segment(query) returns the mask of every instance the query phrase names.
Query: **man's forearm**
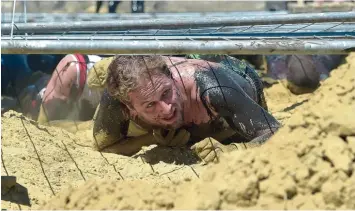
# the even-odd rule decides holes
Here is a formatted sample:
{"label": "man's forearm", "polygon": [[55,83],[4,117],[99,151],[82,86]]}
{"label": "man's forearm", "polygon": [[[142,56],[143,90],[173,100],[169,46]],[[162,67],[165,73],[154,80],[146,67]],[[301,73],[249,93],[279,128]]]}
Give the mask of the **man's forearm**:
{"label": "man's forearm", "polygon": [[154,138],[152,134],[148,134],[137,137],[128,138],[119,142],[114,143],[99,150],[99,151],[104,152],[119,154],[127,156],[131,156],[140,151],[143,146],[148,146],[154,144],[156,144],[156,140]]}
{"label": "man's forearm", "polygon": [[250,144],[251,146],[258,145],[256,146],[263,144],[270,138],[274,135],[274,133],[278,130],[280,126],[276,127],[275,127],[265,130],[261,130],[263,131],[258,132],[258,136],[253,139],[249,142],[247,143]]}

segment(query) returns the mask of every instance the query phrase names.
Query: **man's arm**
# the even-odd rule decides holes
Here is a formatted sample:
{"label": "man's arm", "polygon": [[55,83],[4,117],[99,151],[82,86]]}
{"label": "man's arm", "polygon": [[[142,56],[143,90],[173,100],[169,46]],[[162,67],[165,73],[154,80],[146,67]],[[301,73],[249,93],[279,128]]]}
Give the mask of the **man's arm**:
{"label": "man's arm", "polygon": [[107,90],[105,90],[101,99],[100,105],[98,107],[94,117],[94,125],[93,132],[94,144],[94,148],[99,151],[106,152],[115,153],[129,156],[134,154],[138,152],[143,146],[148,146],[152,144],[157,144],[152,134],[147,132],[147,133],[142,132],[142,129],[137,129],[135,124],[125,116],[122,110],[122,105],[119,100],[113,98],[108,94]]}
{"label": "man's arm", "polygon": [[99,151],[103,152],[114,153],[123,155],[127,156],[131,156],[135,154],[141,150],[143,146],[148,146],[153,144],[157,144],[152,134],[150,133],[149,133],[144,135],[136,137],[132,137],[126,138],[118,142],[106,146]]}
{"label": "man's arm", "polygon": [[205,92],[203,92],[201,98],[208,105],[205,107],[212,107],[213,111],[209,113],[216,113],[227,121],[230,127],[235,130],[238,135],[244,139],[241,141],[261,144],[267,140],[278,129],[280,125],[277,120],[250,97],[243,88],[239,84],[243,78],[234,71],[206,71],[202,73],[211,80],[207,87],[204,87]]}
{"label": "man's arm", "polygon": [[122,111],[121,104],[119,100],[112,98],[108,93],[106,89],[101,98],[100,104],[98,106],[93,119],[94,123],[93,127],[94,149],[101,150],[108,146],[110,146],[115,143],[123,140],[127,136],[128,126],[129,120],[126,119]]}

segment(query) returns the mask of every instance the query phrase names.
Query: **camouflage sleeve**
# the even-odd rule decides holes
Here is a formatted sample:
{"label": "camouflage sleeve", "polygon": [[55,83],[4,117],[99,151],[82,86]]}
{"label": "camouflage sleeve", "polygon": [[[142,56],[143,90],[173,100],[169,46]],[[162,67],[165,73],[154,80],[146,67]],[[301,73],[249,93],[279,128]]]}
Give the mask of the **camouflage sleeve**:
{"label": "camouflage sleeve", "polygon": [[94,148],[98,150],[101,150],[112,145],[121,141],[126,138],[129,124],[129,120],[125,118],[122,109],[121,104],[119,100],[115,99],[108,94],[107,90],[105,90],[102,96],[99,106],[98,106],[93,120],[94,122],[93,128]]}

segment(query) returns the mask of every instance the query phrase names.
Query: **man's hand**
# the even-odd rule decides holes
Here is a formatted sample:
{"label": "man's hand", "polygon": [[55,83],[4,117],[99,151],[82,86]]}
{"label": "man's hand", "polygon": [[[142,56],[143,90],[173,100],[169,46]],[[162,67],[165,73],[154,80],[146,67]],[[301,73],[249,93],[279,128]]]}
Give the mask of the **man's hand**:
{"label": "man's hand", "polygon": [[159,145],[165,146],[176,147],[181,147],[186,145],[190,138],[190,133],[186,130],[184,129],[174,130],[156,129],[158,130],[153,130],[153,135]]}
{"label": "man's hand", "polygon": [[220,157],[222,153],[231,151],[231,147],[222,144],[216,140],[210,137],[209,137],[193,145],[191,148],[205,163],[214,162],[214,163],[219,162],[219,157]]}

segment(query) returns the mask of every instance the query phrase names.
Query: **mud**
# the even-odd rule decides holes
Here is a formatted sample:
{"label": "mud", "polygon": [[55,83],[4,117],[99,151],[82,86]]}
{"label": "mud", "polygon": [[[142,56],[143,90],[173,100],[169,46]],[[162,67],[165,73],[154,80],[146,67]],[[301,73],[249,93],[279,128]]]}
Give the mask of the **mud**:
{"label": "mud", "polygon": [[[290,100],[299,105],[290,110],[290,118],[284,118],[284,127],[279,130],[269,142],[260,148],[233,152],[224,156],[219,164],[207,166],[200,179],[192,179],[178,180],[162,184],[155,179],[157,183],[153,184],[143,180],[123,181],[108,180],[102,181],[89,181],[79,188],[71,187],[52,199],[42,208],[47,209],[336,209],[355,209],[355,177],[353,173],[355,165],[355,115],[354,111],[355,101],[355,54],[351,54],[347,59],[348,63],[341,66],[323,83],[322,87],[308,97],[308,101],[301,100],[293,101],[294,96],[284,99],[287,94],[279,92],[280,97],[272,99],[271,90],[268,90],[270,100],[289,107]],[[275,112],[280,108],[274,106]],[[274,87],[275,91],[281,87]]]}
{"label": "mud", "polygon": [[202,166],[192,152],[186,149],[178,149],[151,147],[144,149],[132,158],[108,153],[101,153],[91,150],[91,130],[85,130],[75,134],[53,127],[42,126],[13,111],[6,112],[2,117],[2,175],[5,181],[12,176],[16,177],[16,185],[11,184],[2,190],[2,208],[9,209],[193,209],[330,209],[338,208],[355,210],[355,204],[352,200],[355,196],[355,177],[353,171],[355,164],[355,115],[354,111],[355,99],[355,53],[347,57],[347,63],[332,72],[331,78],[327,79],[315,93],[297,96],[291,94],[280,82],[265,90],[270,110],[284,125],[269,142],[260,148],[233,152],[224,156],[219,164]]}

